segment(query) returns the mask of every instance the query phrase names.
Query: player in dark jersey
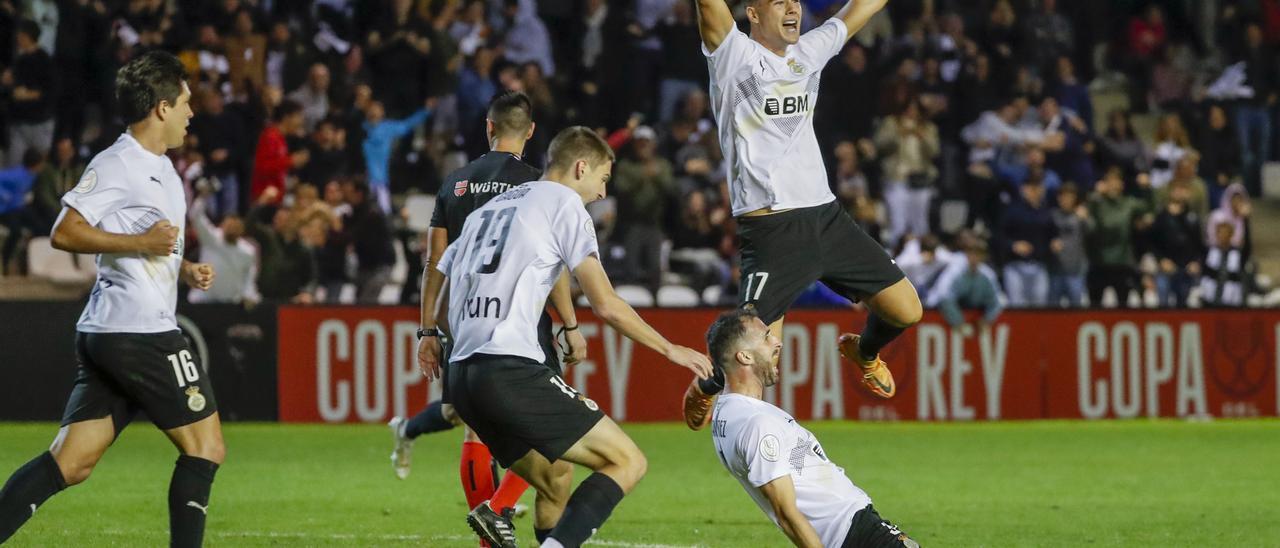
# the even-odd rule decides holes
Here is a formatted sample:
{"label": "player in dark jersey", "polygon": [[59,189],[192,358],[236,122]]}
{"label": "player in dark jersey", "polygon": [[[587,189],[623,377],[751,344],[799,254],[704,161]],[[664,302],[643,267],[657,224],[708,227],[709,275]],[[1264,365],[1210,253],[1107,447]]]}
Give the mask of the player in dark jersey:
{"label": "player in dark jersey", "polygon": [[[438,326],[446,315],[442,306],[437,316],[436,305],[444,278],[434,267],[448,245],[457,238],[468,215],[494,197],[520,184],[538,179],[541,171],[521,161],[521,154],[535,127],[531,117],[531,102],[523,93],[509,92],[498,96],[491,103],[486,124],[491,151],[449,175],[439,191],[432,219],[430,255],[424,275],[419,359],[434,346],[448,344]],[[467,429],[464,440],[460,470],[462,485],[470,508],[488,500],[495,509],[511,508],[527,487],[527,483],[509,472],[498,485],[495,465],[488,449],[473,432]],[[392,462],[397,476],[403,479],[409,472],[412,441],[419,435],[450,429],[461,422],[447,400],[431,402],[424,411],[409,419],[395,416],[389,424],[395,440]],[[578,331],[566,275],[562,276],[550,298],[565,326],[566,343],[565,362],[571,364],[585,357],[587,343]],[[544,312],[539,327],[539,338],[547,358],[545,365],[559,375],[561,370],[552,332],[550,315]],[[554,521],[544,527],[549,530]]]}

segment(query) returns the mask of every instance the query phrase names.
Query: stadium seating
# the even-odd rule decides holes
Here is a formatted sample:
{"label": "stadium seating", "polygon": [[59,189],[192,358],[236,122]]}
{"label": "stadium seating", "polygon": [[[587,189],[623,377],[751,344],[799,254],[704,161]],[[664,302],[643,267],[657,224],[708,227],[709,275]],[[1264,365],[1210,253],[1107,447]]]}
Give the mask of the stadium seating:
{"label": "stadium seating", "polygon": [[658,307],[671,307],[682,308],[695,307],[699,305],[700,301],[698,293],[691,288],[685,286],[673,285],[660,287],[656,295],[656,302]]}
{"label": "stadium seating", "polygon": [[91,257],[77,257],[71,253],[54,249],[49,237],[37,237],[30,241],[28,251],[28,270],[31,276],[46,279],[55,283],[72,285],[91,284],[96,277],[96,266]]}

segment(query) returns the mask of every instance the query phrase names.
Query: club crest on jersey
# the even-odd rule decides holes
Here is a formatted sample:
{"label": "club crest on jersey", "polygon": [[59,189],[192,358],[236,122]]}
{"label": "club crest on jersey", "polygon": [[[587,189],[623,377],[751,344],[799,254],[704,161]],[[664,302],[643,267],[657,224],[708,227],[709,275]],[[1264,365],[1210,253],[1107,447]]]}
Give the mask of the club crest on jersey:
{"label": "club crest on jersey", "polygon": [[200,412],[204,410],[206,406],[206,399],[203,395],[199,393],[199,388],[195,386],[191,386],[184,392],[188,397],[187,404],[190,410],[194,412]]}
{"label": "club crest on jersey", "polygon": [[761,440],[759,444],[759,450],[762,457],[767,461],[774,462],[778,460],[780,452],[780,443],[777,437],[772,434],[766,434]]}
{"label": "club crest on jersey", "polygon": [[790,68],[793,73],[797,75],[802,75],[806,72],[807,68],[803,64],[798,62],[794,59],[788,59],[787,64]]}
{"label": "club crest on jersey", "polygon": [[88,193],[96,187],[97,179],[97,175],[94,169],[87,170],[73,190],[77,193]]}
{"label": "club crest on jersey", "polygon": [[799,115],[806,113],[810,110],[810,100],[808,92],[802,94],[786,96],[772,96],[765,98],[764,107],[764,112],[765,116],[770,118],[777,117],[787,117]]}
{"label": "club crest on jersey", "polygon": [[469,180],[463,180],[455,183],[454,192],[455,196],[460,197],[464,196],[466,194],[469,184]]}

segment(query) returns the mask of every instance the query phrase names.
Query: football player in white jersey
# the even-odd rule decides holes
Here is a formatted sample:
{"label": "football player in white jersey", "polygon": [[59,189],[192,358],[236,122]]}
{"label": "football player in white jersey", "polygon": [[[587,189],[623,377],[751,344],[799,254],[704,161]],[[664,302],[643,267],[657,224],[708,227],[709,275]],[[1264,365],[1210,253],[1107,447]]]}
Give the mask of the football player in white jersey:
{"label": "football player in white jersey", "polygon": [[165,151],[182,145],[191,114],[184,65],[171,54],[152,50],[127,63],[116,75],[116,103],[129,129],[111,146],[93,158],[78,185],[62,197],[64,207],[52,233],[52,246],[68,252],[97,254],[98,277],[76,329],[78,371],[60,429],[49,450],[14,472],[0,493],[0,544],[16,531],[46,499],[62,489],[85,481],[103,454],[138,410],[143,410],[180,450],[168,493],[171,546],[201,546],[211,485],[225,452],[214,395],[207,375],[176,324],[175,310],[179,280],[202,291],[211,288],[214,277],[212,266],[183,260],[182,225],[187,209],[184,185]]}
{"label": "football player in white jersey", "polygon": [[918,544],[876,513],[867,494],[851,482],[842,469],[831,461],[814,435],[783,410],[762,400],[763,388],[777,383],[781,341],[750,309],[739,309],[723,313],[708,330],[707,339],[711,359],[724,372],[728,386],[715,404],[712,416],[712,441],[720,461],[756,503],[797,547],[918,548]]}
{"label": "football player in white jersey", "polygon": [[[805,34],[800,34],[801,8],[800,0],[746,0],[746,14],[750,22],[750,35],[739,30],[724,0],[697,0],[699,27],[709,68],[711,100],[729,173],[730,200],[739,230],[741,277],[739,304],[754,309],[779,337],[785,313],[800,294],[818,280],[850,300],[864,302],[870,310],[862,334],[843,333],[839,338],[840,353],[859,366],[862,384],[875,395],[890,399],[897,390],[891,373],[879,356],[880,350],[921,318],[922,308],[917,292],[883,248],[865,233],[837,203],[831,190],[812,124],[822,68],[871,17],[885,6],[886,0],[849,0],[835,16]],[[723,388],[723,374],[718,369],[712,379],[692,382],[684,397],[684,417],[694,431],[705,426],[714,396]]]}
{"label": "football player in white jersey", "polygon": [[[568,267],[580,284],[596,315],[621,333],[703,378],[712,372],[709,358],[691,349],[668,342],[615,293],[600,262],[593,223],[584,204],[604,197],[614,157],[606,142],[587,127],[566,128],[550,143],[545,180],[526,183],[491,199],[468,216],[458,239],[449,246],[437,267],[447,278],[449,332],[454,336],[446,384],[448,396],[459,416],[476,432],[502,466],[515,471],[549,500],[565,500],[570,485],[552,463],[562,460],[588,467],[593,471],[561,505],[539,505],[534,512],[563,510],[543,546],[578,547],[593,534],[646,472],[646,459],[630,438],[589,399],[583,396],[543,363],[546,357],[538,339],[538,323],[548,297],[563,268]],[[479,535],[494,546],[513,547],[516,541],[509,520],[483,502],[468,515],[468,522]],[[437,358],[428,361],[434,376],[439,375]]]}

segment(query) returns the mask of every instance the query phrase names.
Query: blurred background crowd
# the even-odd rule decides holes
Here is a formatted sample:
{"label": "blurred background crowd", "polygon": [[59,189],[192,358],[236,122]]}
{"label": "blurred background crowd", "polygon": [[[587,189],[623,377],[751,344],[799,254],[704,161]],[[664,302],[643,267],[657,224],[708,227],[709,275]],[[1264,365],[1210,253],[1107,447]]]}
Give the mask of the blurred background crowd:
{"label": "blurred background crowd", "polygon": [[[0,0],[0,139],[4,139],[0,194],[4,281],[41,277],[68,283],[92,278],[87,258],[63,257],[47,246],[61,195],[76,184],[88,160],[120,134],[112,93],[116,68],[139,51],[158,48],[176,53],[188,67],[195,111],[186,145],[170,153],[189,190],[188,253],[219,268],[218,286],[192,301],[416,303],[427,224],[443,176],[487,150],[483,121],[488,101],[501,90],[522,90],[532,98],[537,129],[523,159],[541,167],[548,141],[562,127],[579,124],[597,128],[620,154],[607,200],[592,205],[607,268],[635,304],[683,306],[736,303],[735,226],[728,209],[726,175],[706,92],[708,77],[691,0]],[[856,220],[894,255],[926,301],[958,323],[961,308],[982,308],[989,322],[1004,307],[1154,306],[1239,306],[1267,304],[1268,278],[1257,274],[1252,210],[1271,184],[1280,84],[1280,0],[894,0],[825,67],[814,121],[836,196]],[[804,29],[819,24],[844,3],[839,0],[805,0]],[[801,304],[849,306],[818,284]]]}

